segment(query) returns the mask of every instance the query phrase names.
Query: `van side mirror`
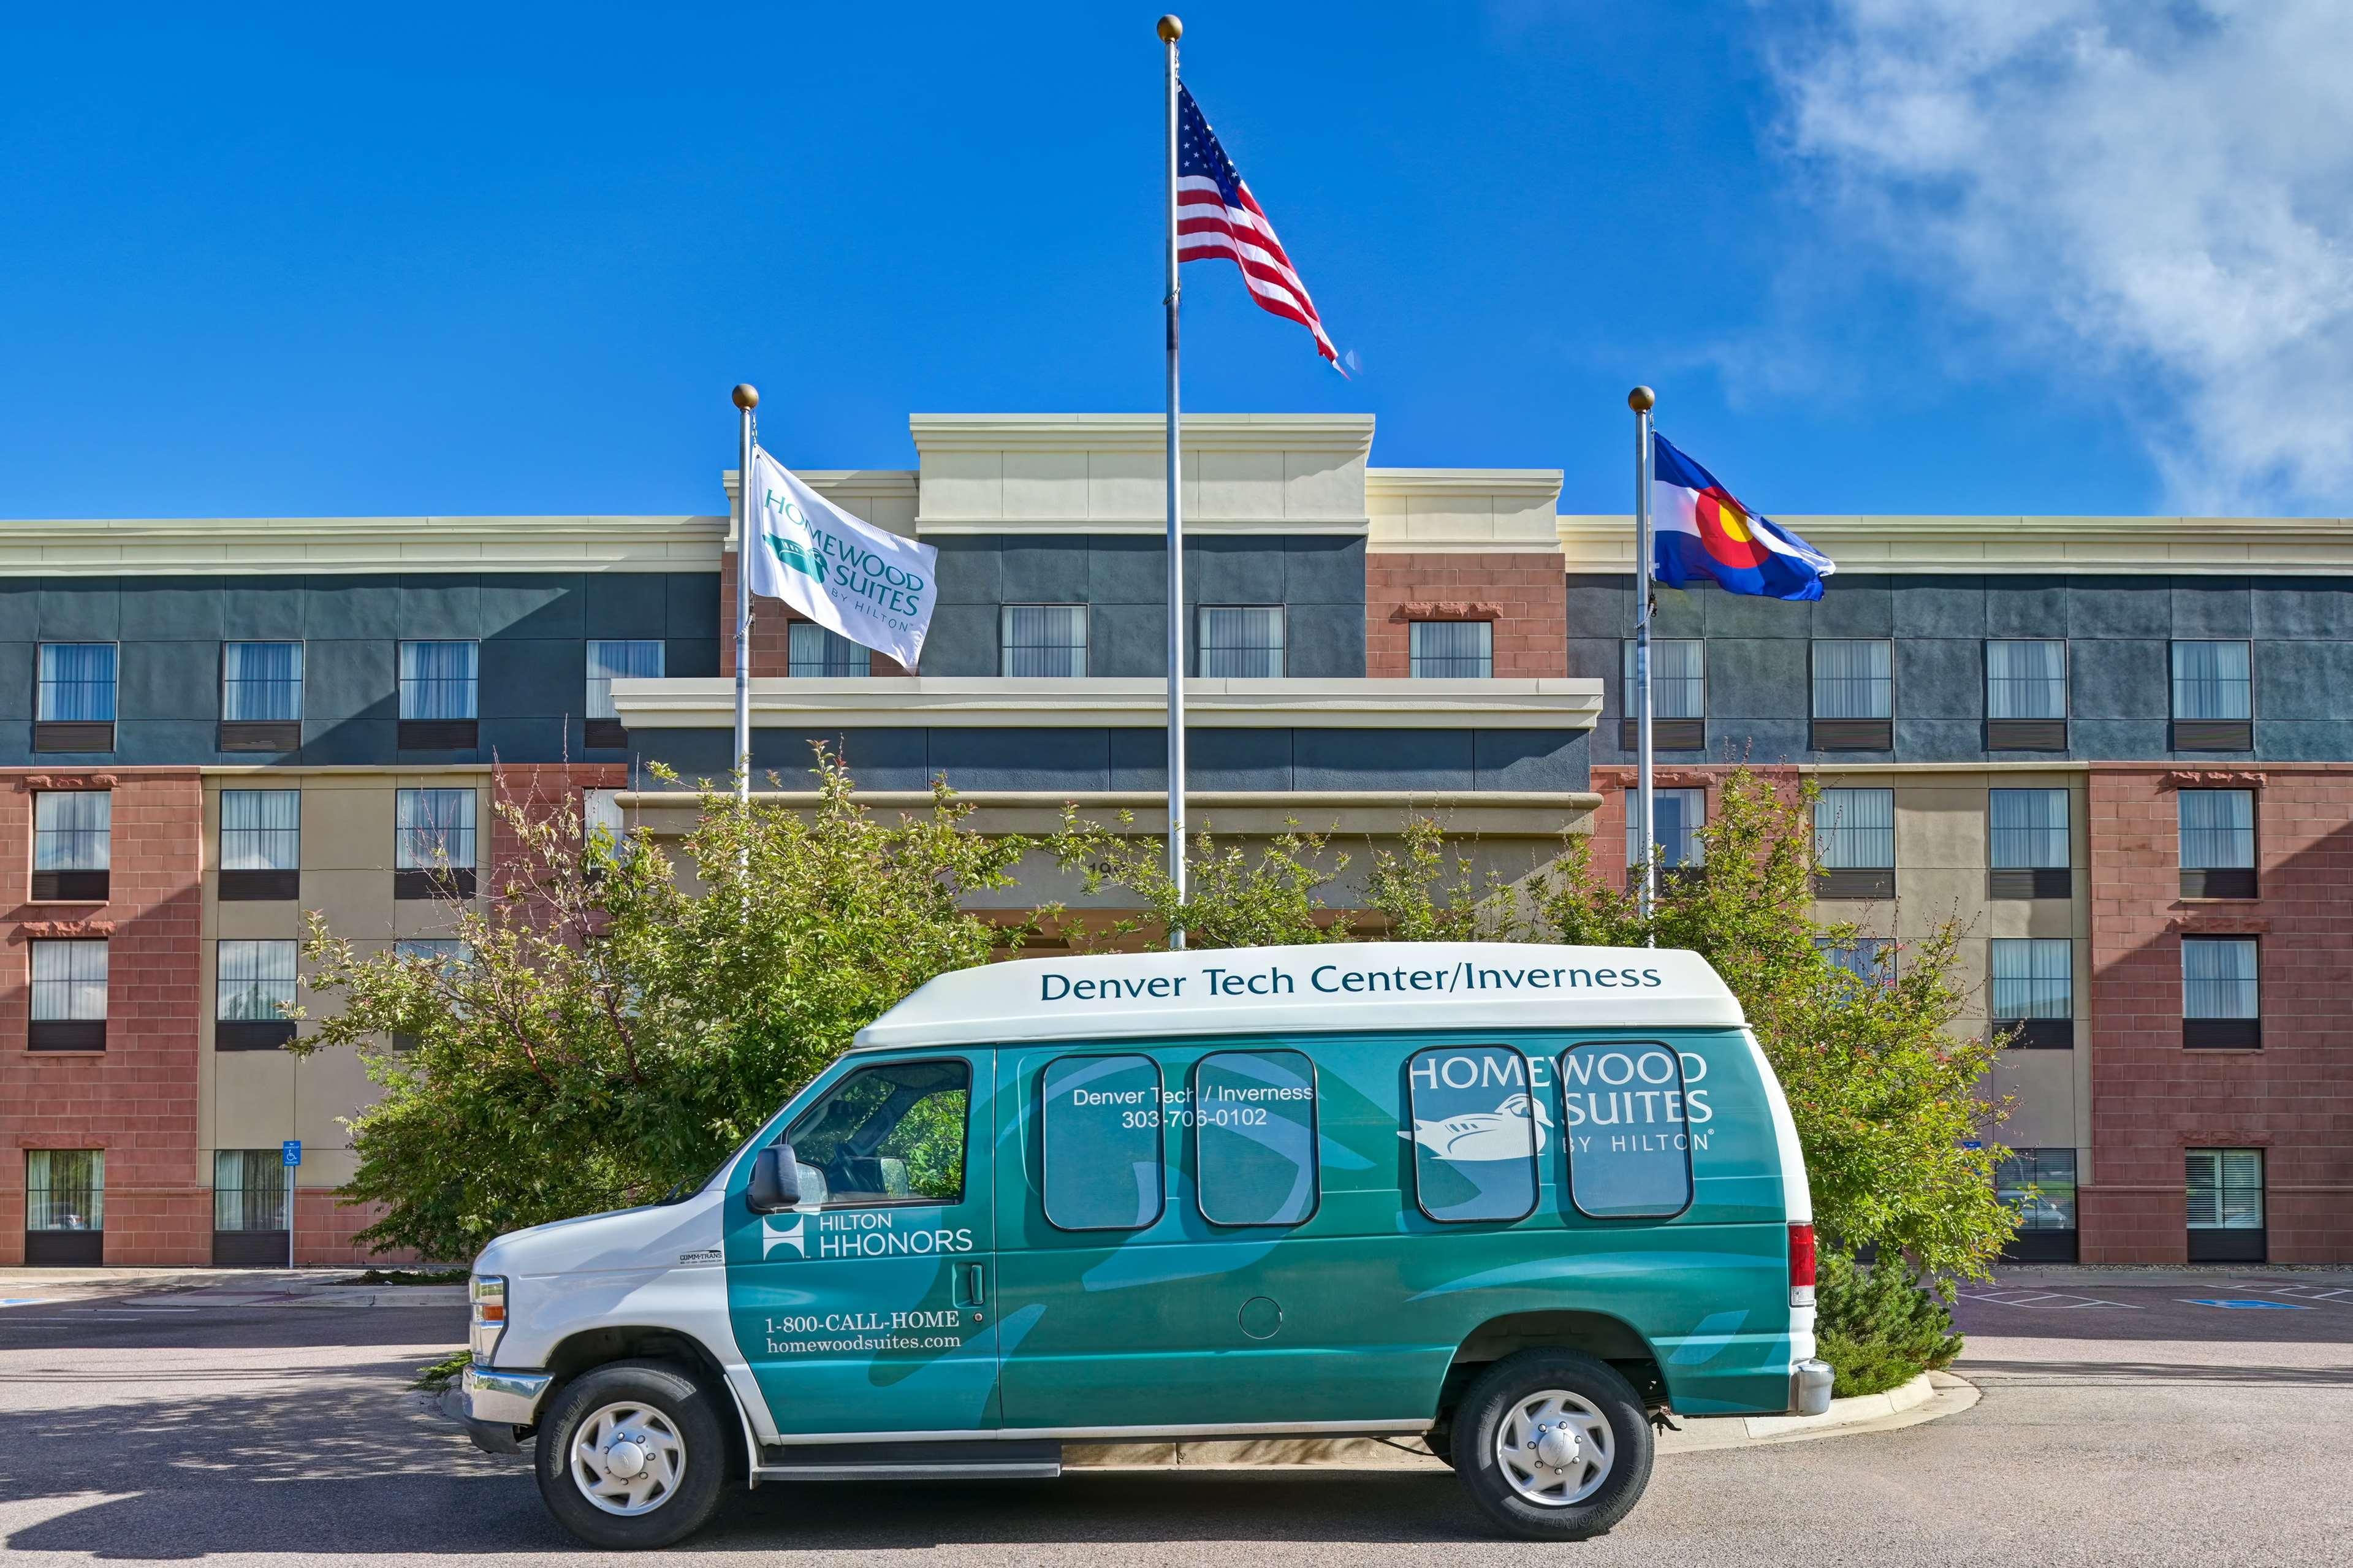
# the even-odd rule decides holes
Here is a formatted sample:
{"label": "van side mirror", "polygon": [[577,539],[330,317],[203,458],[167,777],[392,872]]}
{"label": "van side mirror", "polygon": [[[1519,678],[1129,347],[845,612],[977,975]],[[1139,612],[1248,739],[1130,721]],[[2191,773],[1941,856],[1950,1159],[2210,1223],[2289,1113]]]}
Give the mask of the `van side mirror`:
{"label": "van side mirror", "polygon": [[747,1206],[754,1213],[771,1213],[790,1210],[801,1202],[797,1164],[793,1149],[788,1143],[779,1142],[761,1150],[755,1157],[746,1193]]}

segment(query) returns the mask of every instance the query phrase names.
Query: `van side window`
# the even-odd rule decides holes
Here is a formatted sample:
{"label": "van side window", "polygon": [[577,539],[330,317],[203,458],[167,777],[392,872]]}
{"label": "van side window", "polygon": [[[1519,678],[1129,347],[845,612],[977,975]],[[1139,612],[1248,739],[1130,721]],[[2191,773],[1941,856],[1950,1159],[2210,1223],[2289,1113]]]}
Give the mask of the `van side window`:
{"label": "van side window", "polygon": [[1409,1061],[1409,1111],[1413,1126],[1400,1134],[1413,1143],[1417,1204],[1430,1219],[1453,1223],[1519,1220],[1535,1211],[1538,1187],[1537,1154],[1547,1146],[1550,1113],[1533,1089],[1529,1062],[1519,1051],[1504,1045],[1447,1045],[1419,1050]]}
{"label": "van side window", "polygon": [[1689,1207],[1694,1196],[1690,1126],[1711,1114],[1704,1100],[1687,1092],[1682,1059],[1675,1051],[1659,1043],[1591,1042],[1571,1046],[1559,1060],[1572,1201],[1579,1213],[1593,1218],[1672,1218]]}
{"label": "van side window", "polygon": [[1048,1063],[1041,1076],[1043,1126],[1041,1146],[1044,1211],[1050,1223],[1063,1230],[1134,1230],[1150,1226],[1161,1216],[1165,1190],[1162,1124],[1163,1084],[1157,1062],[1140,1054],[1064,1057]]}
{"label": "van side window", "polygon": [[[881,1064],[851,1072],[792,1124],[786,1136],[801,1168],[804,1200],[839,1206],[903,1202],[957,1202],[964,1197],[970,1069],[962,1060]],[[820,1179],[818,1192],[809,1192],[811,1171]]]}
{"label": "van side window", "polygon": [[1314,1068],[1305,1054],[1292,1050],[1217,1052],[1200,1059],[1194,1072],[1193,1112],[1198,1128],[1198,1199],[1203,1217],[1220,1225],[1286,1225],[1301,1224],[1314,1213],[1318,1200],[1317,1136]]}

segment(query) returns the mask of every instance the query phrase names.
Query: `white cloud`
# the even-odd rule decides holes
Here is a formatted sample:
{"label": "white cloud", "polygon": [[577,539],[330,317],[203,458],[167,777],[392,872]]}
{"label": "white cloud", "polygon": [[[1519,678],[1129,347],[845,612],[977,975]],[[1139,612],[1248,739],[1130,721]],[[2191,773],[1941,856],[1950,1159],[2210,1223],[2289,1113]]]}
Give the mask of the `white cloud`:
{"label": "white cloud", "polygon": [[1832,193],[1909,271],[1984,317],[2004,338],[2065,379],[2093,378],[2137,420],[2178,506],[2198,514],[2288,509],[2353,514],[2353,18],[2337,0],[1825,0],[1817,16],[1775,50],[1770,63],[1786,98],[1787,149],[1828,176]]}

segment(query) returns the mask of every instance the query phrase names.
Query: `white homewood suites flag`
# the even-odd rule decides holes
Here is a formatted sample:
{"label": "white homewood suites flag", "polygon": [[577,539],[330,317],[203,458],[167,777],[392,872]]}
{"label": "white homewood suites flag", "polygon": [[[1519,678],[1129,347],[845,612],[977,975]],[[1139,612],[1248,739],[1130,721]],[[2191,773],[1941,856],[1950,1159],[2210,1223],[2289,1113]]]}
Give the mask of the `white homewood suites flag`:
{"label": "white homewood suites flag", "polygon": [[780,599],[808,619],[861,645],[884,652],[911,672],[916,668],[937,598],[936,548],[886,532],[851,515],[812,490],[756,446],[744,492],[753,527],[744,553],[744,575],[752,594]]}

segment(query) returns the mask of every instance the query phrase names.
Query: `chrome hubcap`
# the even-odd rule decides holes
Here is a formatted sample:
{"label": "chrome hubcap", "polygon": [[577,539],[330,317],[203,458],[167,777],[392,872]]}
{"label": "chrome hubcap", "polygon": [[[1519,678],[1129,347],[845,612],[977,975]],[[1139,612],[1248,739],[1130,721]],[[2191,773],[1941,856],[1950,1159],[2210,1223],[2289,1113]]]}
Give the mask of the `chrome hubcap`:
{"label": "chrome hubcap", "polygon": [[580,1423],[571,1446],[569,1469],[575,1485],[587,1501],[607,1513],[628,1516],[648,1513],[669,1500],[684,1478],[687,1457],[683,1439],[667,1414],[638,1402],[619,1402],[600,1407]]}
{"label": "chrome hubcap", "polygon": [[1565,1390],[1545,1390],[1525,1396],[1499,1424],[1495,1444],[1498,1467],[1517,1495],[1542,1507],[1564,1507],[1588,1499],[1607,1481],[1614,1464],[1615,1438],[1606,1416],[1590,1401]]}

